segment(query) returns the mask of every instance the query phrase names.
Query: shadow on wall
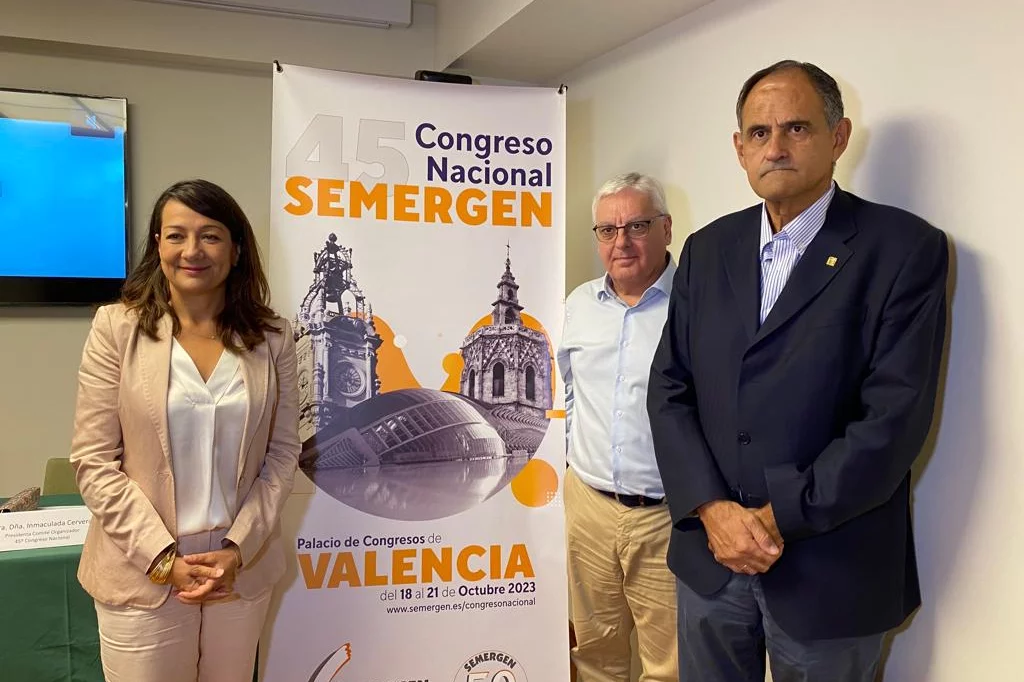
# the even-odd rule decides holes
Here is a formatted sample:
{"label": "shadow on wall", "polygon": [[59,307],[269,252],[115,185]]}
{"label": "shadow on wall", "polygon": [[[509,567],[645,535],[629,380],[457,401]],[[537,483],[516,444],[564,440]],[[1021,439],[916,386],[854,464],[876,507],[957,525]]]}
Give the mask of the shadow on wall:
{"label": "shadow on wall", "polygon": [[[861,100],[856,90],[848,83],[837,77],[838,82],[843,98],[845,117],[850,119],[852,123],[852,130],[848,146],[845,152],[836,167],[835,178],[838,185],[844,189],[850,190],[852,186],[852,178],[856,170],[861,167],[871,138],[871,130],[865,126],[861,128],[862,114],[863,110]],[[864,198],[873,198],[870,195]]]}
{"label": "shadow on wall", "polygon": [[602,270],[597,254],[591,229],[592,225],[591,200],[596,189],[593,185],[593,100],[567,99],[566,146],[566,275],[565,290],[566,296],[580,284],[601,274]]}
{"label": "shadow on wall", "polygon": [[672,241],[668,249],[677,263],[683,245],[687,237],[700,226],[693,225],[693,216],[691,206],[687,194],[682,187],[663,181],[667,204],[672,217],[673,224],[672,229]]}
{"label": "shadow on wall", "polygon": [[[921,577],[924,606],[891,637],[885,652],[886,666],[884,680],[929,680],[934,647],[936,615],[934,607],[946,598],[953,572],[970,527],[969,520],[987,450],[986,435],[983,426],[986,411],[984,381],[985,373],[978,362],[967,363],[964,357],[984,357],[980,351],[985,347],[988,317],[981,282],[978,255],[950,241],[950,274],[947,286],[947,335],[934,422],[926,444],[914,467],[913,510],[918,565]],[[897,119],[874,126],[872,140],[875,153],[861,170],[865,198],[904,208],[924,217],[928,216],[926,188],[933,187],[929,174],[937,160],[930,157],[951,132],[937,120]],[[939,223],[935,225],[949,234],[955,226]],[[943,183],[951,182],[946,168]],[[958,317],[951,317],[954,306]]]}
{"label": "shadow on wall", "polygon": [[[280,516],[281,522],[280,537],[292,542],[301,535],[302,521],[308,515],[315,491],[315,487],[310,479],[300,470],[296,472],[294,488],[286,500]],[[289,560],[286,564],[286,572],[273,591],[268,611],[266,623],[261,635],[258,652],[259,660],[259,669],[265,669],[267,653],[274,648],[272,644],[275,630],[271,626],[279,614],[285,593],[291,589],[294,584],[302,580],[298,562]]]}
{"label": "shadow on wall", "polygon": [[686,238],[694,229],[690,204],[686,193],[682,187],[666,182],[663,170],[669,166],[668,149],[658,149],[667,157],[659,159],[646,158],[628,162],[607,177],[595,177],[593,166],[593,100],[571,100],[567,101],[566,270],[565,295],[582,283],[600,276],[604,271],[591,229],[593,225],[592,200],[599,187],[615,173],[633,171],[651,174],[663,183],[668,207],[673,219],[673,237],[670,250],[676,259]]}

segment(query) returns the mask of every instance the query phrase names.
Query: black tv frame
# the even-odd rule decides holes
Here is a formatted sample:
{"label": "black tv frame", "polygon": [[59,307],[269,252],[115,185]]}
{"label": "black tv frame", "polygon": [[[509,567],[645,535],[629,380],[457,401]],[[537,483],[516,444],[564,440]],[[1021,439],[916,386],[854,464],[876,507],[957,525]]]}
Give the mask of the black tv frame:
{"label": "black tv frame", "polygon": [[0,86],[0,92],[7,92],[100,100],[117,100],[124,103],[124,183],[125,277],[115,278],[12,276],[0,276],[0,307],[92,306],[113,301],[119,298],[123,284],[131,268],[133,246],[131,241],[130,212],[131,207],[129,151],[130,147],[129,104],[127,97],[28,89]]}

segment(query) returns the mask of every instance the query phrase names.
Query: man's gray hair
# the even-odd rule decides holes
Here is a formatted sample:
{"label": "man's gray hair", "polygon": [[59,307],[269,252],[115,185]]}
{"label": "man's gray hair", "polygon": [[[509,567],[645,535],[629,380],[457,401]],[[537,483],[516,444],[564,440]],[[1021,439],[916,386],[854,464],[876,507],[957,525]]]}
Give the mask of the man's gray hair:
{"label": "man's gray hair", "polygon": [[812,63],[793,60],[783,60],[758,71],[748,78],[742,87],[736,103],[737,126],[742,130],[742,110],[748,97],[755,86],[762,80],[768,76],[781,71],[792,70],[802,71],[808,78],[817,93],[823,101],[825,118],[830,129],[834,129],[844,116],[844,107],[840,88],[833,77]]}
{"label": "man's gray hair", "polygon": [[648,196],[655,211],[660,214],[669,215],[664,190],[660,182],[651,176],[635,172],[628,172],[616,176],[605,182],[595,195],[592,205],[592,221],[596,221],[596,211],[599,201],[606,197],[627,189],[632,189],[642,192]]}

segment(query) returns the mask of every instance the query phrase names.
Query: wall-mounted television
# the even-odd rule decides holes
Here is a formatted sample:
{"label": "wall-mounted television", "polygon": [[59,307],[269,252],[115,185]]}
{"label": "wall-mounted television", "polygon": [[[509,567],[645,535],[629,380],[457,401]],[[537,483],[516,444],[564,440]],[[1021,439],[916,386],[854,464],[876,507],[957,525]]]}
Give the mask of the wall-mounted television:
{"label": "wall-mounted television", "polygon": [[127,102],[124,98],[87,96],[0,88],[0,305],[87,305],[116,299],[127,274],[130,244],[128,220]]}

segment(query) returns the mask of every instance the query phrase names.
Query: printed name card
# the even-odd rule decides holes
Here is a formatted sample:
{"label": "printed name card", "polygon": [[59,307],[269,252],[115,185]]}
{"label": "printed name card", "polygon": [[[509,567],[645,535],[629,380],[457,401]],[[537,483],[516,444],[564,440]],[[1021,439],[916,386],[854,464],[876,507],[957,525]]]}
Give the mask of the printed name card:
{"label": "printed name card", "polygon": [[0,552],[5,551],[77,545],[83,544],[91,515],[87,507],[81,505],[73,506],[43,508],[31,511],[4,513],[0,514]]}

